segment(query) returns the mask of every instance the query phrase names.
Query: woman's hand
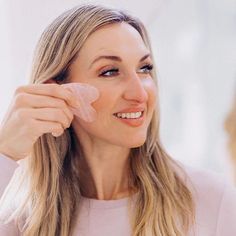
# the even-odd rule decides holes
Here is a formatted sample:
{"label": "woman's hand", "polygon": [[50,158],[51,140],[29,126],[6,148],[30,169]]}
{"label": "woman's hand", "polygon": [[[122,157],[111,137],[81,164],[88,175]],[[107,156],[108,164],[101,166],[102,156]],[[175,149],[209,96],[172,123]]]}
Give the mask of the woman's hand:
{"label": "woman's hand", "polygon": [[73,119],[73,114],[69,108],[69,106],[76,106],[76,99],[72,93],[58,84],[51,83],[49,84],[38,84],[23,86],[16,89],[13,99],[0,127],[0,153],[5,155],[16,161],[25,158],[31,151],[36,140],[45,133],[52,133],[53,136],[57,137],[61,135],[65,129],[69,127]]}

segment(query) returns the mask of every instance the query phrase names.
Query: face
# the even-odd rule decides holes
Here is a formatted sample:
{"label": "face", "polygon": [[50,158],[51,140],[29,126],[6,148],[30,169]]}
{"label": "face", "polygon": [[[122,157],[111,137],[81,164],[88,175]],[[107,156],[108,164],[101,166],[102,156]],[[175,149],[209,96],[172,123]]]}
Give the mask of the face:
{"label": "face", "polygon": [[156,87],[153,79],[151,75],[152,63],[148,49],[145,45],[139,33],[133,27],[126,23],[117,23],[102,27],[90,35],[81,49],[77,58],[71,66],[69,80],[71,82],[86,83],[95,87],[99,90],[100,94],[99,98],[92,104],[97,113],[97,119],[93,122],[89,123],[79,119],[74,119],[72,124],[78,136],[83,139],[88,138],[93,141],[97,141],[130,148],[140,146],[145,142],[147,134],[147,130],[151,120],[155,106],[156,92]]}

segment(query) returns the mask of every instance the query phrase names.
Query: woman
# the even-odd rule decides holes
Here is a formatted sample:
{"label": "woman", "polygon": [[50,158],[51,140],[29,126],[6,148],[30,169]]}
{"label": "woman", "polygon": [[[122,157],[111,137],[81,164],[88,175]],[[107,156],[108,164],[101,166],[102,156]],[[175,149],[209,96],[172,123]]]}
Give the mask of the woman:
{"label": "woman", "polygon": [[[11,175],[15,171],[14,175],[3,195],[0,204],[1,226],[0,235],[15,235],[34,236],[57,235],[61,236],[76,235],[90,236],[107,235],[117,236],[140,235],[150,236],[211,235],[236,235],[236,227],[232,224],[236,211],[236,195],[233,189],[217,180],[210,173],[196,171],[189,168],[181,167],[168,156],[161,145],[158,134],[159,128],[157,100],[157,85],[150,44],[144,27],[140,21],[123,12],[99,6],[86,5],[69,10],[58,17],[44,32],[39,42],[34,61],[30,84],[17,89],[11,106],[1,126],[0,137],[0,146],[2,174],[1,185],[5,187]],[[83,86],[87,86],[98,94],[89,102],[85,102]],[[82,119],[83,109],[90,109],[90,120]],[[22,160],[15,172],[17,164],[14,160]],[[224,219],[229,224],[225,228]]]}

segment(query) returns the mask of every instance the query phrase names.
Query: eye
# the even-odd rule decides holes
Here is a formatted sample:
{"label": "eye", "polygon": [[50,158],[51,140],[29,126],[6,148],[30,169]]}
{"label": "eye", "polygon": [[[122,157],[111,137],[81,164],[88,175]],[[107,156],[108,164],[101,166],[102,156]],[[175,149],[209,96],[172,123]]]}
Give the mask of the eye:
{"label": "eye", "polygon": [[150,73],[153,69],[153,65],[152,64],[148,64],[146,65],[142,67],[141,67],[139,71],[142,73],[146,74]]}
{"label": "eye", "polygon": [[119,69],[117,68],[110,68],[112,69],[102,71],[99,75],[99,76],[104,77],[108,77],[115,76],[119,75]]}

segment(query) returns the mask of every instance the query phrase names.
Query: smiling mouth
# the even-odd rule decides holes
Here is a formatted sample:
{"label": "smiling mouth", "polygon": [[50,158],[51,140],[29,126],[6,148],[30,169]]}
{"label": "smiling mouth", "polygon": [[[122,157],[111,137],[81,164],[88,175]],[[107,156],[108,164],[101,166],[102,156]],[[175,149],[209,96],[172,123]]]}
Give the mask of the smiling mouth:
{"label": "smiling mouth", "polygon": [[143,115],[144,111],[140,111],[138,112],[121,113],[114,113],[113,115],[118,118],[123,119],[138,119],[142,117],[143,117]]}

